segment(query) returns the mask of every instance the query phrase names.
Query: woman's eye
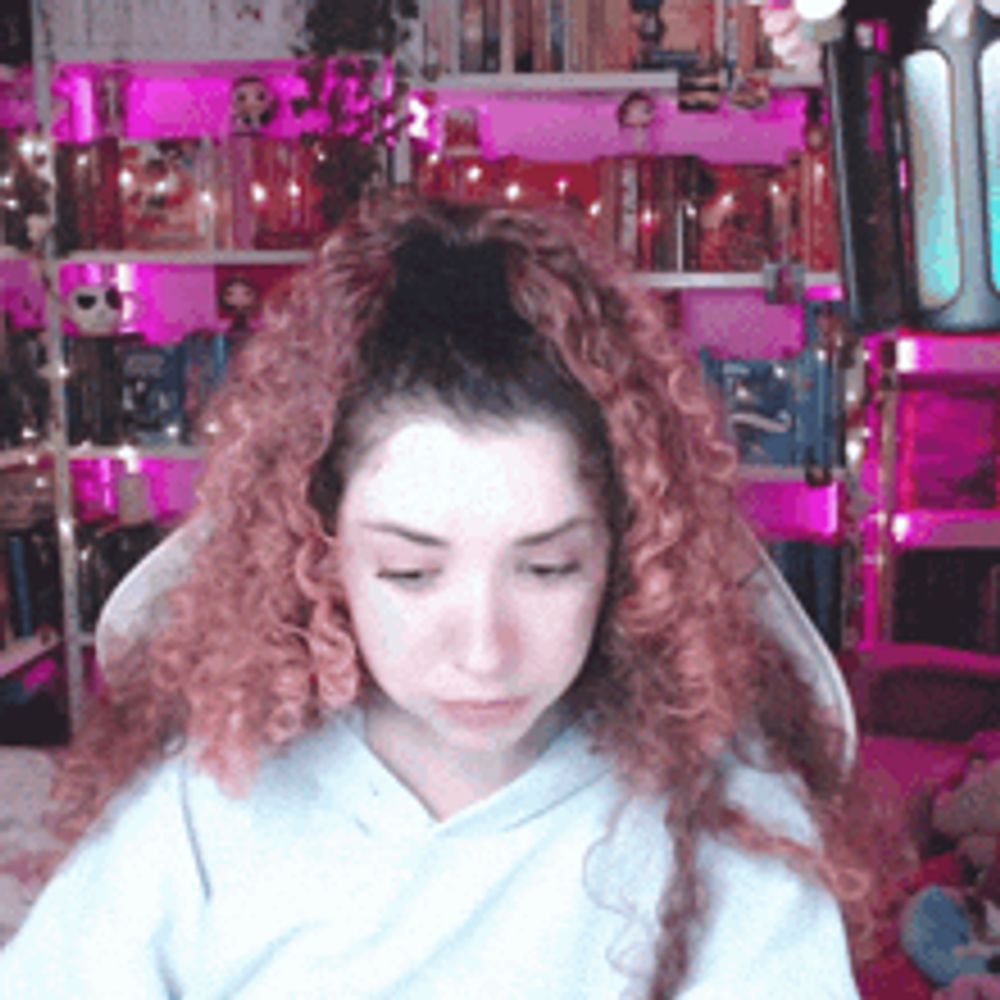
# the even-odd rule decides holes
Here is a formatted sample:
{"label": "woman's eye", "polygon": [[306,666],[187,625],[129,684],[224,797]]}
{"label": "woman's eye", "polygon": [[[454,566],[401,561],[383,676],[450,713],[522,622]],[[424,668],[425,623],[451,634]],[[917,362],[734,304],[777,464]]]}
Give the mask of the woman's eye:
{"label": "woman's eye", "polygon": [[565,577],[577,572],[580,568],[580,563],[575,561],[560,563],[533,563],[528,565],[528,570],[532,575],[541,579],[549,579]]}
{"label": "woman's eye", "polygon": [[414,569],[385,569],[377,571],[377,578],[405,587],[415,587],[427,583],[437,572],[436,570]]}

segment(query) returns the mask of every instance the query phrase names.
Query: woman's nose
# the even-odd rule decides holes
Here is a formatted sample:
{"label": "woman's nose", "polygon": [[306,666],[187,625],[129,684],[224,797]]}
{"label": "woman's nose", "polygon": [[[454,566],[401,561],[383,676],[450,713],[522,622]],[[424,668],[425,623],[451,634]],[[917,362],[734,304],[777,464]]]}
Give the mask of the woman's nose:
{"label": "woman's nose", "polygon": [[466,673],[487,676],[503,673],[510,669],[516,645],[516,631],[511,612],[497,586],[485,582],[466,591],[456,611],[453,654],[457,668]]}

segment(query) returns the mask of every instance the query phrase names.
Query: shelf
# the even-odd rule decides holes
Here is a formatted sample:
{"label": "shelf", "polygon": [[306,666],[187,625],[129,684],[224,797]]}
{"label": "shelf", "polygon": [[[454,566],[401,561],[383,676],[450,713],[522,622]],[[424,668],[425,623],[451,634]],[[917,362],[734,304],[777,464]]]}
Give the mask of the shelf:
{"label": "shelf", "polygon": [[845,486],[842,472],[835,470],[833,481],[827,485],[813,486],[806,482],[804,469],[797,467],[741,466],[741,501],[750,521],[769,539],[779,541],[808,541],[824,543],[835,543],[841,540],[845,527],[842,515],[845,499]]}
{"label": "shelf", "polygon": [[32,661],[58,648],[62,642],[61,636],[55,635],[48,638],[35,637],[24,639],[16,639],[8,646],[0,651],[0,679],[17,671]]}
{"label": "shelf", "polygon": [[[646,287],[663,290],[706,289],[729,290],[752,289],[764,289],[766,285],[763,271],[730,273],[718,272],[638,272],[638,281]],[[809,272],[806,276],[806,288],[815,288],[840,286],[840,275],[835,272]]]}
{"label": "shelf", "polygon": [[312,260],[313,252],[309,250],[243,250],[185,251],[91,250],[75,251],[59,259],[61,264],[78,263],[87,263],[113,265],[138,265],[142,264],[157,265],[219,265],[256,266],[260,265],[295,266],[305,264]]}
{"label": "shelf", "polygon": [[70,461],[115,460],[128,462],[145,459],[162,459],[194,461],[204,458],[206,449],[195,445],[145,445],[124,443],[117,445],[79,445],[71,447],[68,452]]}
{"label": "shelf", "polygon": [[53,455],[51,446],[46,445],[28,446],[4,450],[0,450],[0,469],[10,469],[37,465],[41,458]]}
{"label": "shelf", "polygon": [[988,510],[962,509],[958,510],[923,510],[901,511],[892,515],[890,526],[891,534],[897,548],[901,550],[916,549],[963,549],[1000,548],[1000,509]]}
{"label": "shelf", "polygon": [[432,82],[425,79],[413,80],[412,89],[457,92],[480,92],[501,91],[505,93],[515,92],[520,94],[561,92],[590,93],[626,93],[632,90],[663,90],[676,91],[678,79],[677,71],[651,71],[647,72],[615,72],[611,73],[589,72],[542,73],[491,73],[443,74]]}
{"label": "shelf", "polygon": [[939,334],[908,333],[899,336],[896,341],[896,371],[901,381],[908,382],[987,381],[1000,381],[1000,334]]}
{"label": "shelf", "polygon": [[[422,78],[414,80],[412,89],[457,92],[483,92],[498,91],[524,94],[561,92],[588,93],[626,93],[633,90],[677,92],[679,73],[673,70],[662,71],[529,73],[495,73],[443,74],[432,82]],[[822,86],[821,74],[802,74],[785,71],[775,71],[771,76],[773,88],[782,90],[809,89]]]}

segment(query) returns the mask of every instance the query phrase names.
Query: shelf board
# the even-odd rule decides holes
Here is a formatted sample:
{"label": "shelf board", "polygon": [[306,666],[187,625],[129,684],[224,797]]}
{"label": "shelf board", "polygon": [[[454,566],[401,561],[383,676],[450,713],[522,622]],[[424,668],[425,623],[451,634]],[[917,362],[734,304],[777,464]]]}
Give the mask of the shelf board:
{"label": "shelf board", "polygon": [[86,263],[116,265],[163,265],[167,264],[186,265],[225,265],[248,266],[267,265],[298,266],[309,262],[314,257],[311,250],[235,250],[189,251],[87,250],[75,251],[60,259],[60,263]]}
{"label": "shelf board", "polygon": [[973,334],[921,333],[904,333],[896,338],[896,372],[902,382],[940,382],[953,380],[972,381],[1000,381],[1000,333]]}
{"label": "shelf board", "polygon": [[48,638],[33,637],[24,639],[17,639],[0,651],[0,678],[4,677],[17,671],[32,661],[58,648],[62,642],[61,636],[56,635]]}
{"label": "shelf board", "polygon": [[78,445],[70,448],[68,454],[70,461],[102,460],[129,461],[147,459],[167,459],[193,461],[202,459],[205,455],[204,448],[194,445],[132,445],[128,443],[116,445]]}
{"label": "shelf board", "polygon": [[293,74],[298,65],[289,47],[263,46],[228,51],[220,45],[186,47],[183,51],[171,50],[151,38],[147,45],[130,45],[125,49],[110,45],[69,43],[58,45],[55,55],[60,67],[89,66],[98,63],[114,63],[129,62],[131,70],[141,77],[159,77],[178,78],[209,75],[237,77],[264,72]]}
{"label": "shelf board", "polygon": [[[753,272],[638,272],[637,276],[640,283],[647,287],[663,290],[706,289],[731,290],[748,289],[758,289],[763,290],[766,286],[763,271]],[[806,288],[814,288],[840,286],[840,275],[835,272],[809,272],[806,276]]]}
{"label": "shelf board", "polygon": [[[432,81],[422,78],[414,79],[412,89],[460,92],[548,93],[559,92],[594,93],[624,93],[635,90],[676,92],[680,73],[675,70],[659,71],[575,72],[535,73],[446,73]],[[787,71],[774,71],[771,76],[773,88],[784,90],[814,88],[822,86],[821,74],[804,74]]]}
{"label": "shelf board", "polygon": [[676,90],[678,79],[677,71],[652,71],[648,72],[625,72],[483,73],[445,73],[433,81],[423,79],[413,80],[413,89],[458,92],[466,91],[485,92],[495,91],[523,93],[586,92],[596,93],[625,92],[638,89],[647,90]]}
{"label": "shelf board", "polygon": [[982,510],[969,509],[951,510],[923,510],[897,511],[890,519],[890,532],[898,550],[923,549],[965,549],[1000,548],[1000,509]]}

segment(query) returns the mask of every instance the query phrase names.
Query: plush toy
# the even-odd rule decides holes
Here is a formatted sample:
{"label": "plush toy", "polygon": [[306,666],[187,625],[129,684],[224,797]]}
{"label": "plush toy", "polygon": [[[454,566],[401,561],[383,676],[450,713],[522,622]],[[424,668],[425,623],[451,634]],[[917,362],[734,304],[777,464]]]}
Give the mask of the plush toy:
{"label": "plush toy", "polygon": [[970,990],[982,978],[999,980],[1000,969],[1000,865],[994,865],[975,884],[968,888],[928,885],[910,899],[902,914],[901,940],[904,951],[921,970],[938,987]]}
{"label": "plush toy", "polygon": [[941,789],[934,798],[931,821],[936,832],[954,841],[958,855],[977,873],[982,873],[1000,859],[997,848],[1000,837],[1000,732],[979,733],[969,744],[969,755],[964,770],[956,782]]}

